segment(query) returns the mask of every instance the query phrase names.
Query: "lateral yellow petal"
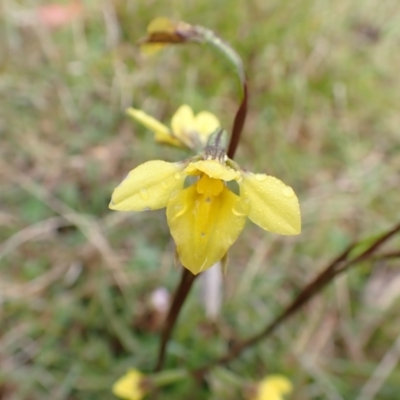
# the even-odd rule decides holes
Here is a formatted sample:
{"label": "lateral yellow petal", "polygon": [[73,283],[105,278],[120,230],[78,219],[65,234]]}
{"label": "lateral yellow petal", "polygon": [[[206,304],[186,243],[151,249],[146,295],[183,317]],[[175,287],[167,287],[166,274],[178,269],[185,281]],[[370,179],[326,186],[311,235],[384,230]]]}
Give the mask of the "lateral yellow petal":
{"label": "lateral yellow petal", "polygon": [[171,135],[170,134],[166,135],[165,134],[160,132],[156,132],[155,135],[155,139],[157,142],[166,144],[171,145],[177,147],[184,147],[184,145],[182,142]]}
{"label": "lateral yellow petal", "polygon": [[151,130],[155,133],[155,140],[159,142],[169,144],[175,146],[182,147],[182,143],[180,141],[173,137],[171,132],[169,128],[156,119],[141,110],[130,107],[126,111],[127,114],[147,128]]}
{"label": "lateral yellow petal", "polygon": [[127,114],[136,120],[144,126],[152,131],[161,133],[165,135],[170,135],[170,131],[168,127],[163,124],[153,117],[141,110],[130,107],[126,111]]}
{"label": "lateral yellow petal", "polygon": [[169,199],[174,192],[183,188],[185,176],[182,172],[185,165],[184,163],[172,163],[156,160],[144,163],[133,169],[117,188],[113,192],[111,202],[109,206],[112,210],[129,211],[135,211],[154,210],[166,207]]}
{"label": "lateral yellow petal", "polygon": [[194,124],[194,128],[200,135],[203,144],[206,144],[209,136],[219,127],[220,127],[220,123],[218,119],[215,115],[211,113],[206,111],[202,111],[195,116]]}
{"label": "lateral yellow petal", "polygon": [[246,213],[246,206],[242,200],[225,187],[218,196],[213,196],[209,193],[197,193],[197,183],[171,197],[167,207],[167,219],[170,230],[175,242],[182,265],[195,274],[205,270],[223,258],[231,245],[235,242],[244,226]]}
{"label": "lateral yellow petal", "polygon": [[226,181],[236,180],[240,180],[241,173],[216,160],[200,160],[195,162],[190,163],[185,170],[185,173],[192,175],[197,175],[200,171],[206,174],[212,178],[219,179]]}
{"label": "lateral yellow petal", "polygon": [[248,203],[250,207],[248,216],[250,220],[264,229],[273,232],[284,235],[295,235],[301,233],[301,221],[300,210],[298,200],[292,188],[286,185],[277,178],[263,174],[255,174],[246,172],[242,174],[243,178],[239,183],[240,189],[240,196]]}

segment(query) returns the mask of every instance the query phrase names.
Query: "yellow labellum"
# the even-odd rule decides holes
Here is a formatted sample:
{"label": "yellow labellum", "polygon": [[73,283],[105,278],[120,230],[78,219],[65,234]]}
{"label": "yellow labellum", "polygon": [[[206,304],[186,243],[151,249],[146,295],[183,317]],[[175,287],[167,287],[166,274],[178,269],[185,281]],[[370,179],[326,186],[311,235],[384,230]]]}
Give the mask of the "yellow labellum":
{"label": "yellow labellum", "polygon": [[178,193],[170,199],[167,209],[168,224],[176,244],[178,253],[183,266],[187,267],[194,275],[210,267],[223,258],[229,248],[236,240],[244,226],[246,212],[245,205],[240,197],[229,191],[221,180],[213,179],[203,173],[197,183]]}

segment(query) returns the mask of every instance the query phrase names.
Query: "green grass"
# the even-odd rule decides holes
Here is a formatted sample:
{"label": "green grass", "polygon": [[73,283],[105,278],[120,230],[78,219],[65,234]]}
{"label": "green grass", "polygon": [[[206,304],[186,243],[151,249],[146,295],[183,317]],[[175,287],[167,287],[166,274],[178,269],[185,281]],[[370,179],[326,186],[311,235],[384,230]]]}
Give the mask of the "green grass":
{"label": "green grass", "polygon": [[[275,236],[249,223],[230,252],[229,269],[224,282],[224,306],[215,328],[206,320],[196,286],[184,308],[168,352],[167,367],[196,367],[225,352],[229,341],[256,333],[332,258],[354,240],[373,236],[390,227],[398,218],[400,108],[399,74],[400,8],[395,0],[334,1],[301,0],[185,2],[84,1],[84,17],[55,31],[31,23],[35,8],[46,1],[20,2],[5,0],[0,9],[0,372],[0,398],[9,400],[64,399],[78,400],[111,399],[110,385],[131,366],[149,372],[154,366],[158,346],[159,324],[150,318],[149,297],[153,289],[162,286],[172,292],[181,274],[174,266],[174,251],[163,211],[133,215],[112,212],[107,208],[112,190],[132,167],[150,159],[176,160],[187,156],[182,151],[155,146],[151,134],[124,115],[125,108],[133,104],[167,123],[180,104],[188,103],[197,111],[205,109],[215,112],[226,127],[230,129],[238,98],[234,79],[212,51],[197,45],[168,49],[154,58],[143,58],[134,44],[144,33],[149,20],[162,14],[211,28],[232,44],[242,56],[249,79],[250,110],[236,160],[249,170],[272,174],[295,188],[301,202],[304,232],[296,238]],[[294,383],[293,400],[356,399],[368,380],[373,380],[382,359],[388,375],[367,400],[397,400],[400,389],[399,367],[390,368],[389,357],[397,364],[399,351],[393,347],[400,328],[398,308],[400,289],[397,260],[364,264],[339,279],[266,341],[247,351],[230,365],[233,372],[249,380],[257,380],[267,373],[285,373]],[[185,399],[236,398],[214,375],[208,385],[195,389],[192,381],[174,385],[154,399]],[[119,33],[118,40],[112,40],[114,27]]]}

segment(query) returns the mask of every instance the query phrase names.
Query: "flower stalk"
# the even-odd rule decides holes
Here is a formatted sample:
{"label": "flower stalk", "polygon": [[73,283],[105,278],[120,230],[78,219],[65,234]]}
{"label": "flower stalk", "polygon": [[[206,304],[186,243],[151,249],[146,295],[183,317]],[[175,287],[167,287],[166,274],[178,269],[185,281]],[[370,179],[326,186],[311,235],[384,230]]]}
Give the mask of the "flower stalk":
{"label": "flower stalk", "polygon": [[188,270],[183,267],[180,282],[175,292],[162,332],[160,342],[160,346],[157,361],[155,368],[155,372],[161,371],[164,365],[167,345],[170,338],[183,304],[184,303],[191,288],[195,280],[197,275],[194,275]]}

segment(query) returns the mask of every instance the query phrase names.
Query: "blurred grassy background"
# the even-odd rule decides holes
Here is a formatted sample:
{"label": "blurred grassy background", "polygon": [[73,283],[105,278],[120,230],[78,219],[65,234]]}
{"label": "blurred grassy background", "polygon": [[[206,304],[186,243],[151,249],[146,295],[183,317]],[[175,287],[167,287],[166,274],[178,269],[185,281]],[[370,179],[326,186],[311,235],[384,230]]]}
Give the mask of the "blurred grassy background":
{"label": "blurred grassy background", "polygon": [[[97,400],[113,398],[109,387],[130,366],[149,372],[155,364],[160,318],[150,300],[154,289],[162,286],[172,292],[180,275],[173,265],[173,249],[163,211],[137,214],[113,213],[107,208],[112,190],[131,168],[151,158],[175,160],[186,156],[181,151],[154,146],[152,135],[123,115],[125,108],[133,104],[167,123],[180,104],[189,103],[195,111],[210,110],[229,128],[237,105],[236,83],[212,52],[195,45],[169,49],[154,58],[144,59],[134,45],[152,18],[162,15],[209,27],[229,41],[243,57],[249,79],[251,107],[236,160],[249,170],[273,174],[295,188],[300,197],[304,230],[299,237],[289,238],[269,234],[249,223],[230,253],[229,271],[225,279],[225,299],[222,314],[214,326],[205,319],[196,288],[185,307],[168,352],[168,366],[197,366],[226,350],[227,342],[257,331],[273,316],[336,254],[353,240],[377,234],[399,218],[400,118],[400,6],[397,0],[324,0],[290,0],[139,1],[115,0],[63,2],[70,18],[57,23],[45,0],[27,1],[1,0],[0,14],[0,400],[50,399]],[[230,367],[247,379],[257,379],[268,373],[283,373],[291,378],[296,388],[290,399],[303,400],[398,400],[400,391],[400,324],[399,313],[400,277],[398,260],[363,265],[342,277],[267,341],[248,351]],[[194,391],[190,381],[157,396],[161,399],[235,399],[204,387]]]}

